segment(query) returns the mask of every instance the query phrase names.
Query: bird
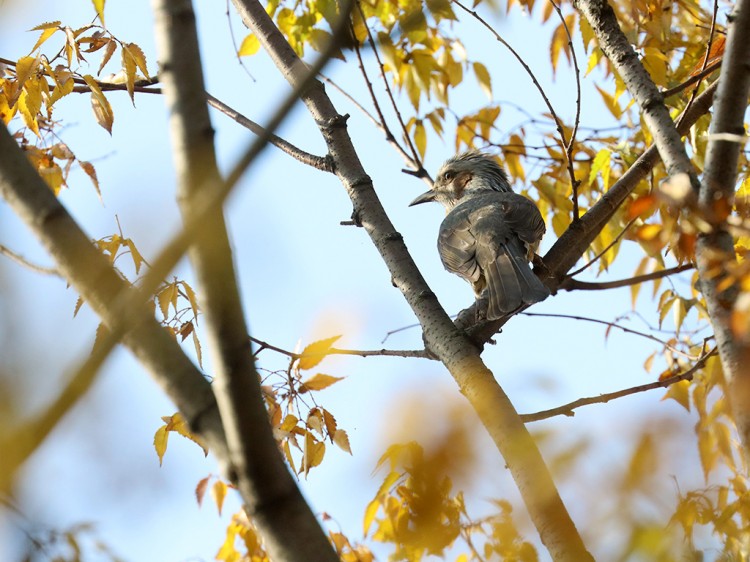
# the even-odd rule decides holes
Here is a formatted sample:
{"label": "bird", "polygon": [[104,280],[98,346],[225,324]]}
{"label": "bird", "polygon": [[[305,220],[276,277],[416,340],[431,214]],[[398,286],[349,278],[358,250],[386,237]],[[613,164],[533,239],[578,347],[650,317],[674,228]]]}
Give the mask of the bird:
{"label": "bird", "polygon": [[482,303],[477,312],[479,317],[491,321],[503,318],[526,306],[543,301],[549,294],[549,290],[534,273],[529,265],[546,230],[544,221],[539,210],[531,200],[512,191],[507,174],[491,155],[477,150],[471,150],[448,159],[439,170],[432,189],[414,199],[409,206],[435,201],[445,206],[446,216],[440,225],[437,246],[442,263],[447,270],[463,278],[472,285],[477,301]]}

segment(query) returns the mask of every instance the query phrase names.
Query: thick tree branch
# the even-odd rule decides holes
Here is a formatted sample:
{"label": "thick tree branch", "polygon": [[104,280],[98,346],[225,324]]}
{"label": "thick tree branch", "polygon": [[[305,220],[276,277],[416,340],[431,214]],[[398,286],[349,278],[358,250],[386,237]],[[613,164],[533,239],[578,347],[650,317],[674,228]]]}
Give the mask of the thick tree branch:
{"label": "thick tree branch", "polygon": [[703,216],[711,222],[712,232],[699,235],[696,252],[701,289],[714,330],[724,372],[730,387],[730,399],[738,430],[747,455],[750,448],[750,342],[736,338],[731,327],[732,312],[738,293],[738,287],[728,279],[727,266],[736,261],[732,236],[726,229],[726,219],[731,210],[737,176],[738,159],[745,142],[744,120],[750,88],[750,1],[738,0],[730,19],[730,24],[716,99],[716,106],[711,126],[705,164],[705,170],[699,193],[699,201]]}
{"label": "thick tree branch", "polygon": [[[386,263],[394,285],[399,288],[419,320],[431,351],[437,355],[455,378],[461,390],[474,407],[505,459],[543,541],[555,560],[585,561],[591,559],[561,500],[549,473],[535,444],[509,400],[491,373],[482,362],[477,349],[457,330],[425,282],[404,245],[401,235],[394,229],[374,191],[371,180],[362,167],[345,127],[345,119],[336,111],[321,85],[310,86],[302,98],[318,125],[326,141],[338,175],[351,198],[358,223],[365,229]],[[285,78],[294,86],[300,79],[303,65],[269,17],[262,5],[255,0],[233,0],[244,22],[255,34]]]}
{"label": "thick tree branch", "polygon": [[598,40],[599,46],[622,78],[628,90],[639,106],[655,142],[657,148],[670,176],[680,173],[689,174],[692,184],[697,186],[697,177],[685,150],[684,145],[664,103],[664,99],[621,29],[613,9],[606,0],[574,0],[573,4],[588,20]]}
{"label": "thick tree branch", "polygon": [[[269,555],[277,561],[307,560],[338,561],[335,553],[285,465],[272,432],[250,346],[235,274],[231,249],[221,208],[217,207],[206,218],[190,253],[202,291],[202,307],[205,316],[214,372],[213,388],[226,435],[229,455],[224,461],[225,473],[239,489],[247,510],[263,535]],[[200,208],[195,206],[202,193],[213,193],[222,182],[217,167],[201,65],[194,14],[190,0],[154,0],[154,6],[164,88],[171,114],[170,125],[178,182],[178,196],[183,216],[192,218]]]}
{"label": "thick tree branch", "polygon": [[187,419],[191,421],[192,427],[204,437],[212,450],[220,456],[225,449],[224,433],[218,415],[205,415],[215,410],[216,404],[208,382],[183,352],[176,341],[158,323],[145,305],[148,295],[128,287],[61,204],[28,161],[5,126],[0,126],[0,194],[32,231],[57,263],[57,269],[101,318],[109,329],[101,344],[71,380],[89,377],[83,372],[91,369],[95,372],[106,358],[114,343],[121,337],[123,342],[150,372]]}

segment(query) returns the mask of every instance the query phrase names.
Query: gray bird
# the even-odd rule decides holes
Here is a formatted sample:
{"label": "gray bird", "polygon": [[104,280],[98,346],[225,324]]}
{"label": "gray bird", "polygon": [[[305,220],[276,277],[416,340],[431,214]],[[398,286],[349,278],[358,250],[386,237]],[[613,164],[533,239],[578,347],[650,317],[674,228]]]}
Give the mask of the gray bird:
{"label": "gray bird", "polygon": [[450,158],[440,169],[432,190],[417,197],[409,206],[435,200],[445,206],[447,214],[439,229],[438,250],[444,267],[471,283],[478,301],[486,303],[486,320],[494,320],[502,318],[522,307],[542,301],[549,295],[549,291],[531,269],[529,264],[546,229],[540,212],[532,201],[512,191],[507,175],[491,156],[477,151],[470,151]]}

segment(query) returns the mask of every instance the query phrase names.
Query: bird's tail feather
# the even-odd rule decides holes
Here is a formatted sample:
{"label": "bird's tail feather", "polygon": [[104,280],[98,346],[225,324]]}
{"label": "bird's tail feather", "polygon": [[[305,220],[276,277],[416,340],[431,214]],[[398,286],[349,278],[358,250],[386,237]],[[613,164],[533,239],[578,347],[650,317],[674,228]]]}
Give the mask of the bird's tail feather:
{"label": "bird's tail feather", "polygon": [[523,305],[533,304],[544,300],[549,294],[549,290],[532,271],[523,252],[514,252],[512,247],[501,245],[496,260],[489,264],[485,272],[489,301],[487,311],[487,320],[494,320],[499,319],[516,310]]}

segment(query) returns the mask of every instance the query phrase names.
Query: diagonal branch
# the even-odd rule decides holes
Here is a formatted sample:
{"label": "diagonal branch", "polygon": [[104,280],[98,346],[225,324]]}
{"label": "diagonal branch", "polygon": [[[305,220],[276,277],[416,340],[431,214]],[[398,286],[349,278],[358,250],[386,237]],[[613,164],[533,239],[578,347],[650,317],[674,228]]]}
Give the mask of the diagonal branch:
{"label": "diagonal branch", "polygon": [[[538,449],[507,396],[480,358],[478,349],[457,329],[440,305],[411,258],[400,234],[395,230],[374,191],[371,179],[365,173],[346,129],[346,118],[339,115],[320,84],[308,88],[302,98],[327,143],[338,176],[352,201],[356,222],[366,230],[389,270],[394,286],[399,289],[419,320],[429,349],[444,363],[478,414],[505,460],[516,482],[542,540],[555,560],[586,561],[591,559],[561,499]],[[244,22],[256,35],[284,77],[293,85],[298,84],[303,65],[258,0],[233,0]]]}
{"label": "diagonal branch", "polygon": [[583,406],[604,403],[627,396],[660,388],[666,388],[676,383],[686,380],[692,380],[696,372],[704,367],[708,358],[716,354],[717,350],[715,348],[700,357],[688,370],[658,381],[592,397],[582,398],[558,407],[529,414],[522,414],[521,417],[525,423],[538,421],[561,415],[575,416],[574,410]]}
{"label": "diagonal branch", "polygon": [[[270,426],[258,374],[251,351],[234,269],[232,252],[221,207],[216,207],[205,217],[190,253],[202,291],[201,305],[205,316],[213,367],[213,388],[227,440],[228,457],[223,459],[224,472],[240,491],[247,511],[263,535],[270,557],[281,561],[299,559],[303,551],[310,559],[333,562],[339,560],[285,465]],[[154,0],[156,33],[159,44],[161,73],[168,105],[171,109],[170,127],[178,184],[178,198],[183,216],[189,218],[196,215],[201,194],[213,193],[222,182],[217,165],[203,79],[194,13],[191,0]]]}
{"label": "diagonal branch", "polygon": [[614,11],[607,0],[574,0],[573,4],[586,18],[594,31],[600,47],[623,80],[628,90],[640,108],[646,123],[653,137],[657,148],[670,176],[682,173],[688,174],[693,185],[697,187],[697,176],[685,150],[684,145],[664,103],[664,99],[621,29]]}

